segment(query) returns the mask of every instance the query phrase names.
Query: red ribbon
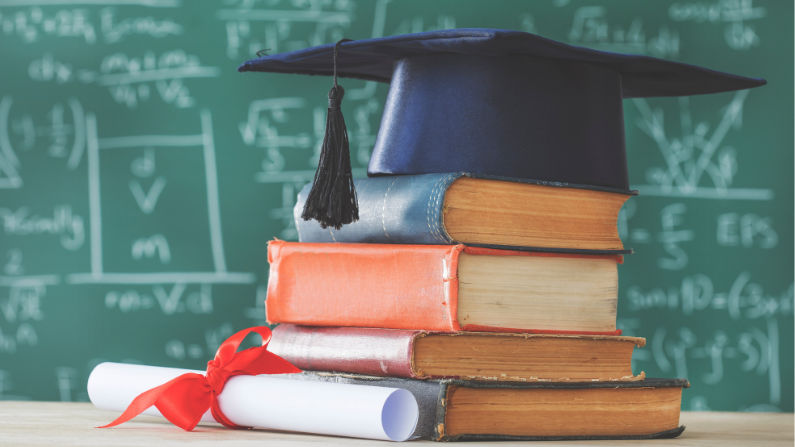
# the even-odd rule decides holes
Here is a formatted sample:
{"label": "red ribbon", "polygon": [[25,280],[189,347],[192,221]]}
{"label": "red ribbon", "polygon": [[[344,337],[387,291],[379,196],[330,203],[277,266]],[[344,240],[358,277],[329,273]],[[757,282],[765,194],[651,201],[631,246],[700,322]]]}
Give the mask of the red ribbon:
{"label": "red ribbon", "polygon": [[[228,338],[219,348],[214,359],[208,363],[206,374],[186,373],[164,384],[149,390],[137,396],[121,416],[109,424],[98,428],[112,427],[127,422],[153,405],[172,423],[187,431],[193,430],[207,409],[211,409],[214,419],[228,428],[235,429],[251,428],[236,425],[227,419],[220,410],[217,399],[229,378],[238,375],[247,375],[297,373],[302,371],[275,354],[267,351],[267,345],[271,338],[270,328],[262,326],[243,330]],[[252,332],[258,333],[262,338],[262,346],[254,347],[238,352],[237,349],[245,337]]]}

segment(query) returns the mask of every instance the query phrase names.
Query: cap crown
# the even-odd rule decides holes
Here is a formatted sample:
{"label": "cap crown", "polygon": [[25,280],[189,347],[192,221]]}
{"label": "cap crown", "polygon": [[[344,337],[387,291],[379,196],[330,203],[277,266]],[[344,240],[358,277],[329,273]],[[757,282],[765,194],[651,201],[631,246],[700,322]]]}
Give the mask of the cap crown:
{"label": "cap crown", "polygon": [[418,174],[448,172],[465,172],[516,178],[575,183],[628,190],[621,92],[621,76],[613,69],[572,61],[561,62],[532,56],[498,57],[471,55],[434,54],[408,57],[397,62],[378,135],[368,168],[368,175]]}

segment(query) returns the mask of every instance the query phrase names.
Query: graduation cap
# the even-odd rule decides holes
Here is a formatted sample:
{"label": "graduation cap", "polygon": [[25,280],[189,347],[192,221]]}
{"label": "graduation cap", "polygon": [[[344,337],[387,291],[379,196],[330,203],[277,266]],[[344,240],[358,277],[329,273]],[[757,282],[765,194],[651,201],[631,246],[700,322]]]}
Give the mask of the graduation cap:
{"label": "graduation cap", "polygon": [[382,120],[368,168],[368,176],[457,172],[584,185],[625,192],[629,189],[626,158],[622,99],[629,98],[694,95],[747,89],[767,84],[763,79],[744,77],[646,56],[612,53],[568,45],[525,32],[488,29],[455,29],[328,44],[286,53],[264,56],[244,63],[237,70],[334,76],[334,86],[329,94],[329,117],[319,166],[302,218],[315,218],[323,225],[338,228],[359,218],[351,174],[347,136],[338,104],[345,92],[336,82],[339,77],[391,83]]}

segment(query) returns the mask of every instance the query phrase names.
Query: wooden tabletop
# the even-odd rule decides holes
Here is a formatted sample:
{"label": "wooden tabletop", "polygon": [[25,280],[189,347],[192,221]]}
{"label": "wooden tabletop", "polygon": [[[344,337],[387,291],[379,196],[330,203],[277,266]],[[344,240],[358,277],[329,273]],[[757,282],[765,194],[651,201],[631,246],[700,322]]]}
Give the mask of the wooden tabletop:
{"label": "wooden tabletop", "polygon": [[[0,445],[39,446],[164,446],[219,447],[218,441],[223,441],[223,447],[246,446],[310,446],[314,447],[337,446],[364,446],[386,445],[385,441],[376,441],[257,430],[229,430],[211,425],[201,425],[189,434],[158,417],[141,416],[121,426],[111,429],[97,429],[92,427],[105,424],[115,418],[116,414],[95,409],[90,403],[24,402],[1,401],[0,406]],[[687,427],[683,435],[676,439],[635,441],[519,442],[468,442],[458,444],[463,447],[488,445],[503,447],[519,445],[566,447],[572,446],[581,447],[588,445],[657,446],[792,446],[795,442],[795,427],[793,413],[756,413],[682,412],[681,423]],[[432,444],[428,441],[414,441],[420,443]]]}

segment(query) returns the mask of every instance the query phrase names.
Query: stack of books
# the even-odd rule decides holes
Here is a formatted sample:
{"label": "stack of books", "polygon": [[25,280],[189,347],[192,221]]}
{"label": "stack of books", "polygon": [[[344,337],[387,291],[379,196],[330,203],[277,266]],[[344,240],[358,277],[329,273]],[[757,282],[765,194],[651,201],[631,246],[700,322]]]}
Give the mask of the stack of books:
{"label": "stack of books", "polygon": [[296,208],[296,222],[301,242],[272,241],[269,246],[270,278],[266,306],[268,321],[277,325],[269,349],[307,372],[291,378],[406,388],[415,395],[421,410],[416,436],[439,441],[483,439],[606,439],[672,437],[682,433],[679,421],[682,388],[689,386],[685,379],[651,379],[631,371],[632,349],[645,345],[645,339],[622,336],[616,325],[618,282],[617,264],[622,264],[625,251],[615,226],[620,208],[630,195],[620,190],[452,173],[368,178],[356,181],[361,220],[336,231],[299,218],[309,186],[301,192]]}

